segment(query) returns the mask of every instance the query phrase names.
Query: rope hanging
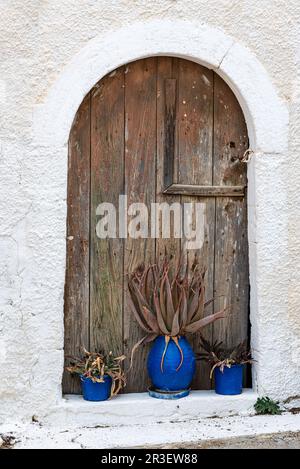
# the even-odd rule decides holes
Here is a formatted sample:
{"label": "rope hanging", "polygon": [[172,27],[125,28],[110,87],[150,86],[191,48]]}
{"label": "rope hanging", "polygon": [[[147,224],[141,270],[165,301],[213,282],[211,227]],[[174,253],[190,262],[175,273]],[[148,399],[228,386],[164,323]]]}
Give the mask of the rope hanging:
{"label": "rope hanging", "polygon": [[254,151],[250,149],[247,149],[244,153],[242,157],[240,159],[241,162],[244,163],[249,163],[254,155]]}

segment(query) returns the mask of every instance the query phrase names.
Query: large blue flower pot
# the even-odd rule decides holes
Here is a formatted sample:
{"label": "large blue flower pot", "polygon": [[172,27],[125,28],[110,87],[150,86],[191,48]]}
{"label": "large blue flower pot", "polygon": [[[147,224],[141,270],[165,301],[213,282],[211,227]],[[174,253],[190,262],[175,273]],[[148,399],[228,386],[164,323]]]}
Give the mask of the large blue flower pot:
{"label": "large blue flower pot", "polygon": [[111,396],[112,379],[109,375],[104,375],[104,382],[102,383],[93,382],[90,378],[87,378],[82,375],[80,377],[83,396],[84,399],[88,401],[105,401]]}
{"label": "large blue flower pot", "polygon": [[219,368],[216,368],[214,372],[215,378],[215,393],[223,395],[237,395],[242,393],[242,386],[244,365],[234,365],[230,367],[232,368],[224,367],[223,373]]}
{"label": "large blue flower pot", "polygon": [[179,337],[178,342],[183,354],[183,361],[181,366],[178,370],[181,360],[181,354],[175,342],[171,339],[167,346],[163,362],[163,368],[161,371],[161,363],[166,344],[164,336],[158,336],[155,340],[149,353],[147,365],[149,375],[153,385],[156,390],[171,391],[178,391],[188,389],[192,381],[195,371],[195,356],[191,346],[185,337]]}

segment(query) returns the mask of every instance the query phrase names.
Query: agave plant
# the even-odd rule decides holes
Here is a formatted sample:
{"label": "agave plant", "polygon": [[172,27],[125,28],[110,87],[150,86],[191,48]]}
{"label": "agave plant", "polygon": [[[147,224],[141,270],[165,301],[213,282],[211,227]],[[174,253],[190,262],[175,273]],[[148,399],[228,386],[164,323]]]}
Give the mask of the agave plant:
{"label": "agave plant", "polygon": [[94,352],[90,352],[85,349],[84,350],[83,358],[71,357],[67,357],[71,360],[69,366],[65,369],[73,374],[78,374],[90,379],[95,383],[104,383],[104,375],[109,375],[112,379],[112,385],[111,396],[116,395],[126,384],[126,380],[121,364],[126,357],[124,355],[116,357],[114,357],[111,351],[107,356],[103,353]]}
{"label": "agave plant", "polygon": [[[198,332],[203,327],[225,316],[225,309],[211,315],[204,317],[204,309],[214,300],[205,301],[205,290],[204,283],[205,271],[201,270],[196,256],[191,267],[180,259],[177,268],[173,271],[171,264],[166,257],[162,263],[146,266],[141,264],[129,277],[128,284],[130,308],[137,322],[146,334],[133,347],[131,358],[137,347],[143,343],[150,342],[160,335],[164,335],[166,343],[164,354],[165,355],[169,341],[173,340],[181,352],[181,366],[183,359],[182,352],[178,343],[178,337],[185,334]],[[163,355],[161,366],[163,366]]]}
{"label": "agave plant", "polygon": [[215,368],[219,367],[221,372],[223,372],[225,367],[232,368],[230,367],[234,365],[252,363],[253,361],[251,356],[251,352],[248,348],[247,340],[245,340],[233,347],[225,347],[222,342],[214,341],[216,342],[210,342],[202,336],[200,338],[200,345],[204,351],[198,354],[196,358],[206,360],[211,366],[210,378],[212,379],[213,371],[214,373]]}

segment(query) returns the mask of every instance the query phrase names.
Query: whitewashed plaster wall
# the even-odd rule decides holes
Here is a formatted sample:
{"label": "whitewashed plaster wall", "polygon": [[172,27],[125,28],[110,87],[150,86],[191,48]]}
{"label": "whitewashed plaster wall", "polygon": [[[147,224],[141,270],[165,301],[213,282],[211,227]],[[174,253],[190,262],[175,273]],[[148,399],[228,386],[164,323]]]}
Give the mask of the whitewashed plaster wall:
{"label": "whitewashed plaster wall", "polygon": [[[156,40],[152,36],[145,40],[145,49],[151,50],[151,40],[156,53],[165,53],[164,44],[173,42],[173,53],[194,57],[198,56],[220,72],[235,90],[246,114],[253,147],[257,152],[250,165],[249,227],[253,340],[257,360],[254,381],[260,393],[281,399],[300,394],[300,316],[298,311],[300,302],[300,212],[298,204],[300,189],[300,161],[298,153],[300,141],[300,28],[300,5],[298,1],[235,0],[135,1],[81,0],[0,0],[0,31],[0,268],[0,420],[29,418],[33,415],[43,416],[62,398],[60,385],[63,362],[63,291],[65,256],[66,179],[67,174],[66,137],[74,113],[93,75],[97,79],[123,59],[113,46],[111,57],[107,52],[99,74],[88,59],[79,70],[77,57],[86,57],[92,49],[118,36],[119,32],[138,25],[161,21]],[[215,48],[209,57],[202,57],[200,40],[205,31],[210,35],[210,44],[215,39]],[[159,30],[169,23],[169,39],[161,43]],[[251,76],[254,84],[259,83],[256,101]],[[54,100],[64,90],[66,100]],[[123,54],[125,63],[131,55],[129,51]],[[247,89],[248,97],[238,94]],[[139,46],[142,56],[143,42]]]}

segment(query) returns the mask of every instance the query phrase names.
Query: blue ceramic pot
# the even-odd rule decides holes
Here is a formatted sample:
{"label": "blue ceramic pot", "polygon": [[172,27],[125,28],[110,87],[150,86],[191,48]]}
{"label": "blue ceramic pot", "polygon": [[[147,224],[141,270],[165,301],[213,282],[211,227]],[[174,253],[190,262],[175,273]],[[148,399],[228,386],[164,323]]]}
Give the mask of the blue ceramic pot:
{"label": "blue ceramic pot", "polygon": [[148,373],[152,382],[153,386],[156,390],[171,391],[184,390],[189,388],[195,372],[195,356],[191,346],[185,337],[178,338],[178,343],[182,351],[183,359],[181,366],[179,367],[181,360],[181,354],[175,342],[171,339],[167,346],[163,362],[163,370],[161,367],[162,358],[166,345],[165,336],[158,336],[155,340],[149,353],[147,365]]}
{"label": "blue ceramic pot", "polygon": [[215,393],[223,395],[237,395],[242,393],[242,385],[243,377],[244,365],[234,365],[230,367],[232,368],[224,367],[223,373],[219,368],[216,368],[214,372],[215,378]]}
{"label": "blue ceramic pot", "polygon": [[104,375],[104,382],[102,383],[93,382],[90,378],[87,378],[82,375],[80,377],[82,390],[83,398],[88,401],[105,401],[110,397],[112,384],[112,379],[109,375]]}

